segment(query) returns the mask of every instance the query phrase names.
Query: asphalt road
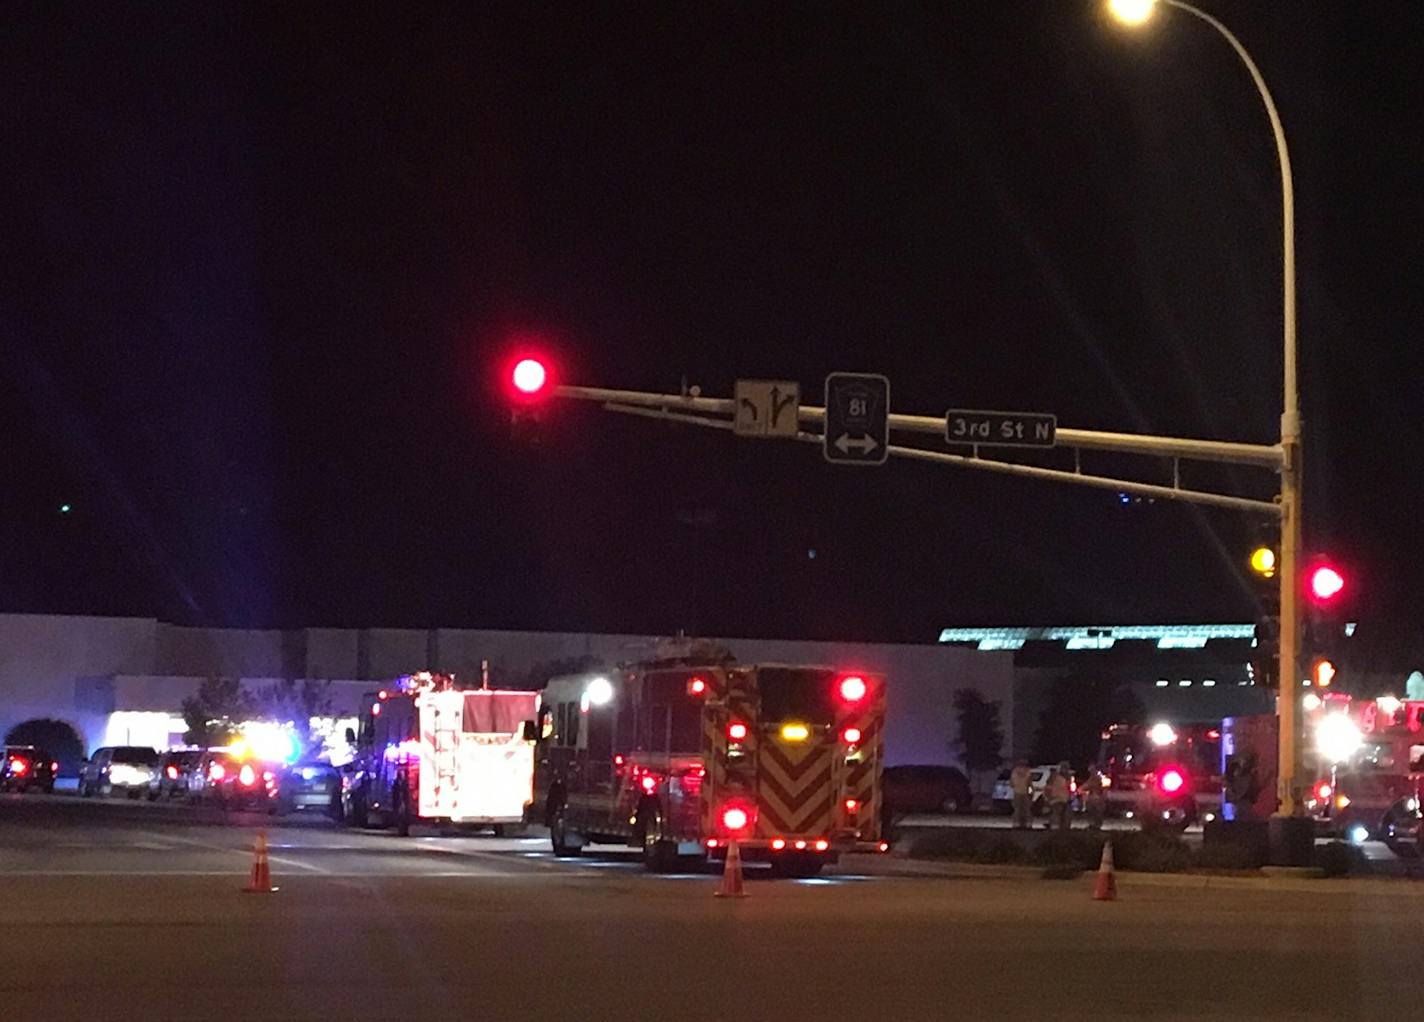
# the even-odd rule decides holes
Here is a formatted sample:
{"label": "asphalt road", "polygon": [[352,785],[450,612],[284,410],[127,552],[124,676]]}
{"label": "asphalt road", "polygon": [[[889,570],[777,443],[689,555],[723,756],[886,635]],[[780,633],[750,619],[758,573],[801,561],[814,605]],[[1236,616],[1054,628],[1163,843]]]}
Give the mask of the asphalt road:
{"label": "asphalt road", "polygon": [[[1035,1018],[1192,1017],[1385,1018],[1409,1011],[1408,981],[1424,963],[1424,902],[1409,883],[1275,890],[1170,887],[1123,880],[1118,902],[1091,901],[1089,878],[1063,882],[882,875],[886,860],[847,864],[815,882],[749,878],[747,899],[714,899],[715,875],[650,876],[626,852],[562,863],[549,857],[545,840],[347,832],[320,821],[290,824],[138,804],[0,796],[0,1019],[94,1019],[628,1019]],[[257,824],[267,827],[277,894],[242,894]]]}

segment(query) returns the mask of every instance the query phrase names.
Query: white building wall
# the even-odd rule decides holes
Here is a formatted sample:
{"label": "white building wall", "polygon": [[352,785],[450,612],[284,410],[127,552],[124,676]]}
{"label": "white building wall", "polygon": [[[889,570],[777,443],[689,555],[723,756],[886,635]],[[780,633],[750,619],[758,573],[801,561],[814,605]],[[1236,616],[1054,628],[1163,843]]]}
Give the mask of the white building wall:
{"label": "white building wall", "polygon": [[157,660],[154,671],[172,675],[279,676],[283,673],[282,632],[273,630],[207,629],[158,624],[157,629]]}
{"label": "white building wall", "polygon": [[120,671],[148,673],[153,669],[157,623],[150,619],[82,617],[39,615],[0,615],[0,737],[18,722],[38,717],[52,717],[72,723],[88,741],[87,730],[77,718],[76,680],[82,676]]}

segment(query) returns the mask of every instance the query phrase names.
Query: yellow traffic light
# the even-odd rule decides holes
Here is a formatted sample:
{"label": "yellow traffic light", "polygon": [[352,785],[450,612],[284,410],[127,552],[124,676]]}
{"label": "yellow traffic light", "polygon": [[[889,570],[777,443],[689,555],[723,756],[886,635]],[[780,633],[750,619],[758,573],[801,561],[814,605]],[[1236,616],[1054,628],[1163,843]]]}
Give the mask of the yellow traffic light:
{"label": "yellow traffic light", "polygon": [[1250,565],[1253,571],[1264,578],[1273,578],[1277,565],[1277,555],[1271,547],[1263,545],[1253,550],[1250,556]]}
{"label": "yellow traffic light", "polygon": [[1313,681],[1316,687],[1323,688],[1329,686],[1336,674],[1336,669],[1334,665],[1329,659],[1319,658],[1314,662],[1312,673]]}

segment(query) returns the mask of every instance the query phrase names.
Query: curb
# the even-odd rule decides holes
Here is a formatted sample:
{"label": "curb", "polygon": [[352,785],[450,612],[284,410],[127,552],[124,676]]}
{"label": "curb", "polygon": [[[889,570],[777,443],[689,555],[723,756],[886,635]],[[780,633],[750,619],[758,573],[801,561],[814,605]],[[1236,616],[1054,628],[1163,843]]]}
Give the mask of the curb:
{"label": "curb", "polygon": [[[1208,873],[1154,873],[1116,870],[1119,887],[1248,890],[1298,893],[1403,896],[1424,898],[1424,884],[1410,882],[1407,878],[1374,877],[1328,878],[1317,868],[1264,867],[1259,875]],[[965,879],[1042,880],[1061,869],[1057,867],[993,865],[902,858],[879,859],[879,869],[866,871],[896,876],[934,876]],[[1090,877],[1096,872],[1085,868],[1079,878]]]}

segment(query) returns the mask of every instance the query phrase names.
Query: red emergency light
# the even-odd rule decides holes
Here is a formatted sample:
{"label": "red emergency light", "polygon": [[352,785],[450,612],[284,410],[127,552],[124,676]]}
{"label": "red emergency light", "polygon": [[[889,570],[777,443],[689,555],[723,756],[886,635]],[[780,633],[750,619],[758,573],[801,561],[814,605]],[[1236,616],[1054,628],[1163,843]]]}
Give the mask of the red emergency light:
{"label": "red emergency light", "polygon": [[859,743],[862,738],[862,733],[860,729],[855,727],[847,727],[842,732],[841,736],[844,743],[848,745],[854,745]]}
{"label": "red emergency light", "polygon": [[864,698],[868,690],[867,684],[864,678],[858,675],[847,675],[840,680],[838,689],[841,699],[846,702],[857,702]]}
{"label": "red emergency light", "polygon": [[724,806],[720,816],[720,820],[723,827],[727,832],[734,834],[748,830],[752,825],[754,817],[753,812],[749,807],[734,803]]}
{"label": "red emergency light", "polygon": [[746,739],[748,732],[748,727],[744,722],[738,721],[732,721],[727,728],[727,735],[729,740],[733,742],[741,742]]}
{"label": "red emergency light", "polygon": [[16,758],[10,760],[10,768],[12,773],[18,775],[23,775],[28,772],[29,764],[24,760]]}
{"label": "red emergency light", "polygon": [[654,776],[650,774],[645,774],[640,779],[640,785],[645,794],[652,794],[657,790],[658,784],[658,779]]}
{"label": "red emergency light", "polygon": [[1186,779],[1182,771],[1174,767],[1163,770],[1158,779],[1158,785],[1162,791],[1168,794],[1174,794],[1180,791],[1186,783]]}
{"label": "red emergency light", "polygon": [[699,676],[690,679],[687,688],[689,694],[695,696],[700,696],[705,694],[707,690],[707,680]]}
{"label": "red emergency light", "polygon": [[173,765],[169,765],[165,772],[168,778],[175,780],[178,778],[178,768]]}

